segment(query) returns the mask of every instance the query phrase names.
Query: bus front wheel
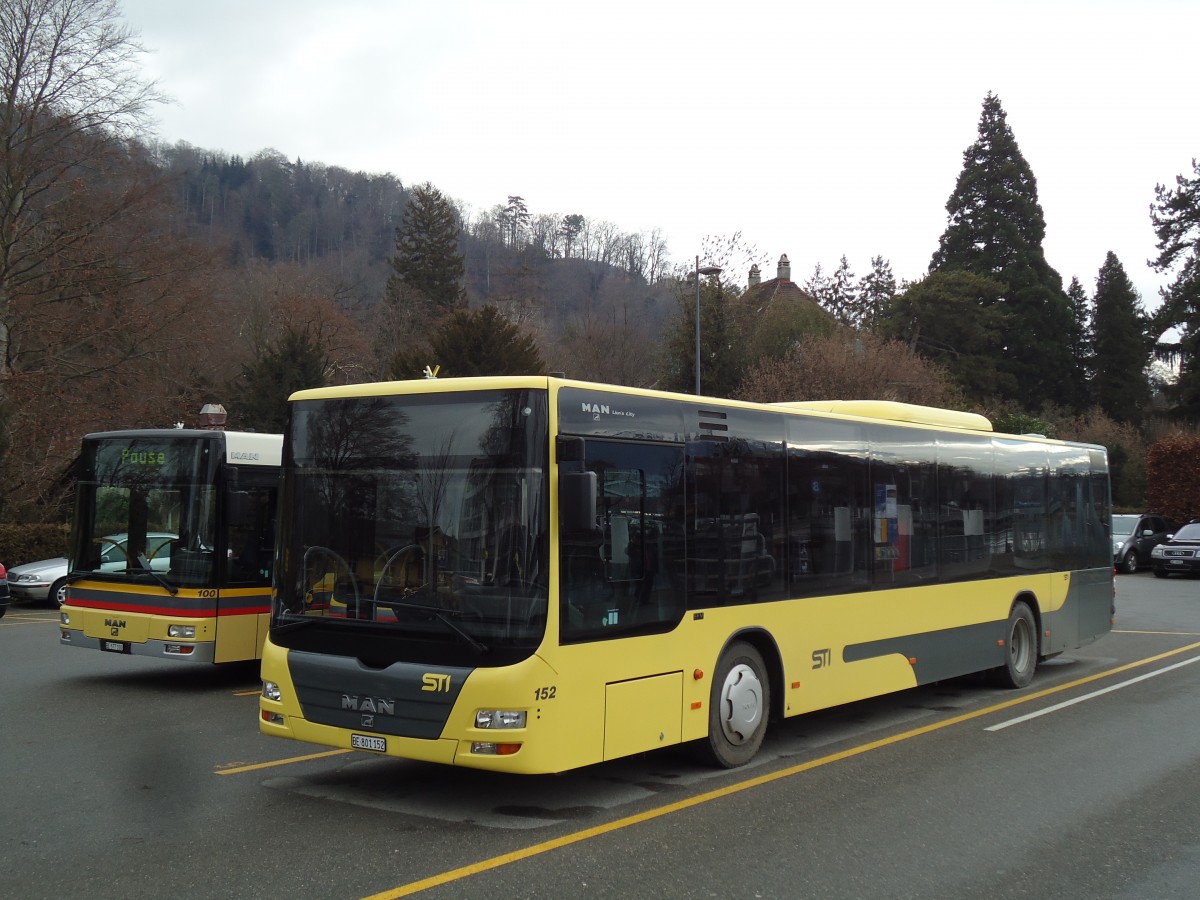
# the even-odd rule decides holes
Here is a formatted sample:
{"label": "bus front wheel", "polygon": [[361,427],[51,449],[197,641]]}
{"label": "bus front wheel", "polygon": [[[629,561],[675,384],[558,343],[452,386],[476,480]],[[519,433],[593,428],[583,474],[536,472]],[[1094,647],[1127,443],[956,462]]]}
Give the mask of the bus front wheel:
{"label": "bus front wheel", "polygon": [[702,743],[706,758],[719,766],[733,768],[748,763],[758,751],[763,741],[770,709],[770,686],[761,654],[750,643],[738,642],[731,645],[722,656],[715,671],[710,696],[708,740]]}
{"label": "bus front wheel", "polygon": [[1030,607],[1025,602],[1016,602],[1010,613],[1005,633],[1005,663],[995,670],[996,680],[1002,686],[1014,688],[1024,688],[1032,681],[1038,660],[1038,637],[1036,620]]}

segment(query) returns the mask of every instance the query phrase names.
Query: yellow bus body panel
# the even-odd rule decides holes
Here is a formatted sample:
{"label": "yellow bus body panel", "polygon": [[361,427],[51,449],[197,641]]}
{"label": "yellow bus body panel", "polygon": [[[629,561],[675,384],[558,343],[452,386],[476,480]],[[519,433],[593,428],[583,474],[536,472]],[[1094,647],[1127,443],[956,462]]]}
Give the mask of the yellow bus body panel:
{"label": "yellow bus body panel", "polygon": [[[915,687],[915,662],[898,653],[846,661],[846,648],[899,636],[939,632],[1007,619],[1014,598],[1023,592],[1037,596],[1042,613],[1052,612],[1065,595],[1067,579],[1061,574],[1027,576],[689,611],[672,633],[558,646],[549,638],[538,654],[513,666],[475,669],[469,675],[438,740],[423,740],[386,735],[388,755],[476,768],[523,773],[557,772],[707,737],[713,672],[728,642],[748,633],[763,635],[777,648],[782,670],[774,705],[788,717]],[[264,734],[350,749],[350,730],[305,721],[288,673],[287,651],[266,641],[261,675],[282,688],[281,702],[259,701],[262,711],[282,713],[284,725],[259,721]],[[525,709],[528,714],[526,729],[498,732],[474,728],[477,709]],[[473,755],[470,745],[478,741],[520,743],[519,751],[510,755]]]}
{"label": "yellow bus body panel", "polygon": [[[111,597],[111,609],[95,605],[105,600],[93,600],[93,605],[83,606],[71,603],[70,594],[62,609],[69,619],[69,625],[62,625],[63,631],[78,633],[91,640],[125,642],[135,646],[153,642],[211,647],[211,661],[220,663],[259,659],[269,624],[269,613],[248,612],[214,616],[193,616],[186,610],[156,609],[150,613],[121,607],[160,603],[165,607],[172,599],[217,604],[218,598],[200,597],[200,590],[181,588],[173,598],[158,585],[115,585],[110,582],[79,580],[70,585],[72,591],[85,592],[94,597]],[[268,594],[265,588],[224,590],[220,592],[220,598],[247,600],[262,598],[262,604],[266,605]],[[171,625],[189,625],[195,628],[195,638],[182,638],[169,635],[168,630]],[[208,660],[209,653],[199,655]]]}

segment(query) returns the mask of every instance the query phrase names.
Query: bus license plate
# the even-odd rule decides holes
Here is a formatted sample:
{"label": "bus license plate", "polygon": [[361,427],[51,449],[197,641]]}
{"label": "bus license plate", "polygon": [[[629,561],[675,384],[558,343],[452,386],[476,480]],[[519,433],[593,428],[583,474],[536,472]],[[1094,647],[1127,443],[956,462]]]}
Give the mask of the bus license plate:
{"label": "bus license plate", "polygon": [[355,749],[367,750],[379,752],[386,752],[386,740],[381,737],[356,734],[351,734],[351,746]]}
{"label": "bus license plate", "polygon": [[101,649],[105,651],[126,654],[130,653],[130,645],[124,642],[105,640],[101,640]]}

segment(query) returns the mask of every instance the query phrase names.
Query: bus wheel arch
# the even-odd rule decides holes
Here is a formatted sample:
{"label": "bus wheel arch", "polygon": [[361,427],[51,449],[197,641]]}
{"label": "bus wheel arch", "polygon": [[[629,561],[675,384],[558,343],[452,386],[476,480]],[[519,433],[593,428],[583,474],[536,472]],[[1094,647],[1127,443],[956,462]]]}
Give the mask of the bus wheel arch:
{"label": "bus wheel arch", "polygon": [[1040,658],[1040,622],[1036,600],[1032,595],[1022,594],[1014,600],[1004,629],[1004,663],[993,670],[994,680],[1001,686],[1017,689],[1026,687],[1031,682]]}
{"label": "bus wheel arch", "polygon": [[706,760],[726,768],[734,768],[745,764],[753,758],[761,747],[769,720],[775,716],[777,702],[780,666],[778,652],[770,638],[763,632],[744,632],[733,637],[722,651],[714,668],[709,701],[709,733],[699,748]]}

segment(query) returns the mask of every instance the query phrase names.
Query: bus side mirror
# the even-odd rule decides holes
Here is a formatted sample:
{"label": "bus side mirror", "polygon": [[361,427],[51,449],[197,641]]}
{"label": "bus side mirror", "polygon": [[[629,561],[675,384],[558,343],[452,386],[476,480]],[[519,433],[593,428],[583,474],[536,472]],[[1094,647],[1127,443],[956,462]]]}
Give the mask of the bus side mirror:
{"label": "bus side mirror", "polygon": [[597,536],[601,533],[597,523],[597,510],[596,497],[597,475],[591,471],[562,473],[559,480],[560,508],[560,525],[564,536],[593,535]]}

